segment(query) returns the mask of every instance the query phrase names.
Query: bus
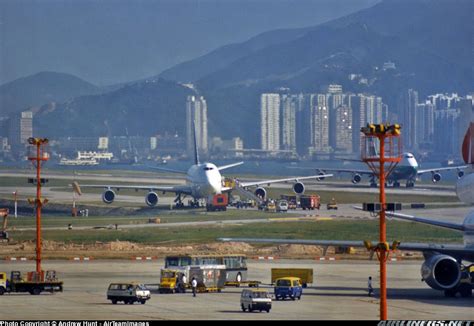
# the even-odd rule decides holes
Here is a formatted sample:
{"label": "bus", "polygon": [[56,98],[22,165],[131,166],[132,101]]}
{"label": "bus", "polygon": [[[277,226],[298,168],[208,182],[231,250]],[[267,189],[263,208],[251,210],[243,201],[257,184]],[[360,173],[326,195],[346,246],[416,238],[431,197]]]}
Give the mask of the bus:
{"label": "bus", "polygon": [[175,255],[165,257],[165,268],[170,269],[177,268],[181,269],[190,266],[217,265],[225,265],[226,269],[226,282],[242,282],[247,280],[247,257],[244,255]]}

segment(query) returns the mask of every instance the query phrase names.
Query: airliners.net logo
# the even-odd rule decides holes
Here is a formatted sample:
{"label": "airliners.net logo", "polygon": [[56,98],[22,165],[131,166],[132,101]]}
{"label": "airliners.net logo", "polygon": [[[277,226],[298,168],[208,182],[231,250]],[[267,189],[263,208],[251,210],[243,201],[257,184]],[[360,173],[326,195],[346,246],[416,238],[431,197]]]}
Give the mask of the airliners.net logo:
{"label": "airliners.net logo", "polygon": [[412,321],[408,321],[404,320],[406,321],[380,321],[377,326],[470,326],[474,326],[474,322],[473,324],[472,321],[442,321],[438,320],[434,321],[415,321],[417,320]]}

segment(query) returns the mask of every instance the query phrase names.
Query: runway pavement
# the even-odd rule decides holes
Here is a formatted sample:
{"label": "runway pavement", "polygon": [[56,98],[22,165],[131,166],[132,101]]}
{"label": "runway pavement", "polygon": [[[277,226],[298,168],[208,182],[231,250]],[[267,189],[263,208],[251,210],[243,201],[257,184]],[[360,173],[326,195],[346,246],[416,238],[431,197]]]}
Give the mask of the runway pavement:
{"label": "runway pavement", "polygon": [[[64,293],[34,296],[27,294],[7,294],[0,298],[1,314],[4,319],[72,319],[76,320],[99,319],[117,320],[128,319],[226,319],[280,319],[287,320],[310,319],[378,319],[378,263],[374,261],[346,261],[324,262],[305,260],[258,261],[248,260],[249,279],[261,281],[267,285],[270,281],[270,269],[276,267],[298,267],[314,269],[315,285],[304,290],[301,301],[274,301],[271,313],[245,312],[240,311],[240,288],[225,288],[222,293],[199,294],[194,299],[190,293],[182,294],[152,294],[152,298],[144,305],[137,304],[131,305],[118,304],[113,306],[106,298],[106,290],[109,282],[136,281],[149,284],[157,284],[159,280],[159,271],[163,264],[162,260],[146,262],[125,261],[97,261],[85,262],[43,261],[43,269],[55,269],[64,283]],[[432,290],[424,283],[420,282],[420,261],[402,261],[388,264],[388,319],[418,319],[445,320],[474,319],[474,298],[445,298],[442,292]],[[34,263],[7,263],[1,262],[1,271],[20,270],[24,272],[34,270]],[[369,274],[373,277],[376,297],[368,297],[366,289]]]}

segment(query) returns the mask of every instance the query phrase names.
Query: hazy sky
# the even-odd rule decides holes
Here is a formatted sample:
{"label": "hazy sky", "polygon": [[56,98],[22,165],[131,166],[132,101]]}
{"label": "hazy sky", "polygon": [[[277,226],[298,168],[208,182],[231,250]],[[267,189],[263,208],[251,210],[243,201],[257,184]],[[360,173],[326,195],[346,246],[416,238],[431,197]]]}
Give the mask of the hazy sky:
{"label": "hazy sky", "polygon": [[206,53],[221,45],[243,41],[262,32],[279,28],[311,26],[374,5],[378,0],[97,0],[0,0],[0,84],[41,71],[54,71],[70,73],[98,85],[104,85],[134,80],[154,75],[173,65]]}

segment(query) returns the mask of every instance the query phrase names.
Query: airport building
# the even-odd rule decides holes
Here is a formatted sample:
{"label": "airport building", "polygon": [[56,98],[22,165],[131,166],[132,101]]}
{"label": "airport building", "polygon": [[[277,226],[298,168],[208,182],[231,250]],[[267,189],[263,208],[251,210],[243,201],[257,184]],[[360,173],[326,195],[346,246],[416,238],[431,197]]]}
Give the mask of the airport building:
{"label": "airport building", "polygon": [[186,146],[187,152],[190,157],[193,157],[194,149],[194,140],[193,121],[196,129],[196,139],[198,148],[201,153],[208,153],[208,131],[207,108],[207,102],[203,96],[188,96],[186,104]]}
{"label": "airport building", "polygon": [[275,93],[261,94],[261,108],[260,112],[261,120],[261,149],[267,151],[276,151],[280,150],[280,95]]}

